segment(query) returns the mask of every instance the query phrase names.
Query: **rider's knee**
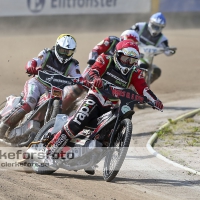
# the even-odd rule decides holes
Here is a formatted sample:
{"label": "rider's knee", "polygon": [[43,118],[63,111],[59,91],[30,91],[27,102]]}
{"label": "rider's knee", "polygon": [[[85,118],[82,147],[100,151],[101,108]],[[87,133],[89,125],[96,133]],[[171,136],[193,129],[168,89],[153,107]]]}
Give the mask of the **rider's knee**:
{"label": "rider's knee", "polygon": [[35,107],[37,103],[37,100],[36,99],[32,97],[28,97],[27,100],[22,104],[24,105],[28,105],[24,107],[27,108],[28,108],[29,105],[30,109],[30,110],[34,110]]}
{"label": "rider's knee", "polygon": [[32,110],[33,110],[29,104],[27,103],[23,103],[22,107],[20,107],[24,110],[25,110],[26,113],[28,113]]}

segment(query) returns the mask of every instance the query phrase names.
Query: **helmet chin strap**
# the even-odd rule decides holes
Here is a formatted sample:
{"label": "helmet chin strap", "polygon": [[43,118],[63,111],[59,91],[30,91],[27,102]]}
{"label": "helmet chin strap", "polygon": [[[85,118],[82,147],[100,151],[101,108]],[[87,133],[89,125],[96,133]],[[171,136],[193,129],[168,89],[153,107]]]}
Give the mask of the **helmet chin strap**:
{"label": "helmet chin strap", "polygon": [[[113,56],[115,62],[115,66],[123,75],[127,75],[128,73],[133,67],[130,68],[130,69],[126,67],[122,67],[119,62],[117,58],[115,57],[117,56]],[[123,71],[127,70],[127,72],[125,72]]]}

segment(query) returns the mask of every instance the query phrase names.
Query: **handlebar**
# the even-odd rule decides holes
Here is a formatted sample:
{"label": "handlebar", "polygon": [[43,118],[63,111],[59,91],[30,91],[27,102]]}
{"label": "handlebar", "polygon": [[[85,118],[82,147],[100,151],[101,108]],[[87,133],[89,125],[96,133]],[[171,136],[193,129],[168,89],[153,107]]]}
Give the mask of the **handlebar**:
{"label": "handlebar", "polygon": [[171,50],[176,51],[178,49],[175,47],[167,47],[163,50]]}
{"label": "handlebar", "polygon": [[[134,100],[135,101],[137,102],[138,100],[138,103],[146,103],[152,107],[154,109],[156,109],[162,112],[164,111],[155,106],[153,102],[149,101],[146,96],[142,96],[135,93],[137,92],[134,92],[134,91],[130,89],[126,89],[118,87],[110,83],[104,83],[104,84],[103,88],[99,89],[102,93],[104,91],[105,93],[106,89],[108,93],[106,93],[112,95],[114,94],[110,91],[113,91],[115,89],[124,91],[126,95],[126,92],[128,92],[132,93],[137,96],[140,97],[138,96],[142,97],[143,101],[141,102],[139,98]],[[87,86],[85,86],[83,82],[77,82],[77,84],[79,84],[89,89],[93,86],[92,85],[92,82],[88,82],[90,83],[90,88]],[[119,98],[125,98],[127,97],[122,97],[125,95],[120,96],[119,94]]]}
{"label": "handlebar", "polygon": [[175,47],[164,47],[166,48],[162,47],[158,47],[150,45],[139,45],[140,50],[141,54],[148,54],[157,55],[162,53],[166,51],[171,51],[169,50],[173,51],[175,51],[178,49]]}

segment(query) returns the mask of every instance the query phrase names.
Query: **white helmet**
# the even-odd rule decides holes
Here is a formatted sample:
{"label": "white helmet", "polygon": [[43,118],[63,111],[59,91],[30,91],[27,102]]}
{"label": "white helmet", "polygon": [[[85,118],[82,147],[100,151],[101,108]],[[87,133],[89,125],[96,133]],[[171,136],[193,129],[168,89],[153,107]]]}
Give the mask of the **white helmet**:
{"label": "white helmet", "polygon": [[120,37],[120,41],[126,40],[129,39],[133,40],[134,43],[139,44],[140,40],[138,33],[134,30],[127,30],[123,32]]}
{"label": "white helmet", "polygon": [[68,62],[73,56],[74,53],[76,49],[76,41],[74,37],[69,34],[62,34],[57,38],[55,46],[55,54],[60,63],[64,63],[64,64]]}

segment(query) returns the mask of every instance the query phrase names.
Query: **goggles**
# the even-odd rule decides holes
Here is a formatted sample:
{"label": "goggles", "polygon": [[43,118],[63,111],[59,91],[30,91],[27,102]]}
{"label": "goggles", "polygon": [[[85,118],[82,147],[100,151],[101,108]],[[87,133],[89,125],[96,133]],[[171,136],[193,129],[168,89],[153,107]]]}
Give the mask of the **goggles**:
{"label": "goggles", "polygon": [[150,25],[152,29],[158,32],[162,30],[163,27],[158,25],[153,24],[152,22]]}
{"label": "goggles", "polygon": [[131,66],[138,61],[138,59],[124,55],[121,55],[119,58],[122,63],[127,65]]}
{"label": "goggles", "polygon": [[71,56],[74,52],[74,48],[73,50],[71,49],[67,49],[60,47],[58,47],[58,53],[64,55]]}

